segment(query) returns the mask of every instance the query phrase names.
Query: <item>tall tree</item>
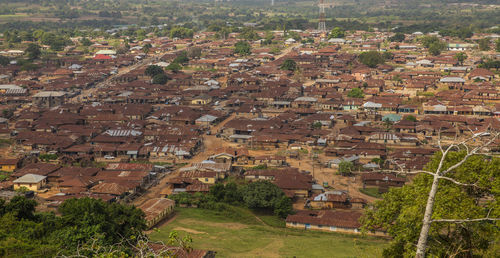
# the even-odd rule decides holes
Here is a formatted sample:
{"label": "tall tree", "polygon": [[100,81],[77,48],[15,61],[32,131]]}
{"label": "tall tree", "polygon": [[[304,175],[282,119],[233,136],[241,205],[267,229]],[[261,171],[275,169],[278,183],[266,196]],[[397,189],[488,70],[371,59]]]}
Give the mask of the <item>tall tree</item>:
{"label": "tall tree", "polygon": [[9,58],[4,56],[0,55],[0,66],[5,66],[9,64],[10,62]]}
{"label": "tall tree", "polygon": [[284,70],[293,71],[297,70],[298,67],[297,66],[296,62],[292,59],[286,59],[280,67],[280,69]]}
{"label": "tall tree", "polygon": [[167,83],[169,79],[169,78],[166,74],[162,73],[158,74],[156,74],[156,75],[152,77],[152,83],[155,84],[159,84],[163,85]]}
{"label": "tall tree", "polygon": [[189,60],[188,56],[187,51],[181,51],[176,57],[173,61],[173,63],[182,64],[184,64],[188,62]]}
{"label": "tall tree", "polygon": [[388,39],[392,42],[403,42],[405,39],[405,34],[400,32],[397,33],[393,36]]}
{"label": "tall tree", "polygon": [[245,27],[240,34],[240,37],[248,41],[252,41],[260,39],[259,38],[259,36],[252,27]]}
{"label": "tall tree", "polygon": [[253,182],[244,186],[241,191],[241,196],[243,196],[243,200],[247,207],[253,209],[267,209],[272,210],[275,214],[280,216],[284,218],[287,215],[291,213],[292,207],[290,199],[286,197],[282,190],[277,186],[271,182],[262,180],[263,181],[259,181]]}
{"label": "tall tree", "polygon": [[153,77],[159,74],[163,74],[164,72],[163,68],[159,67],[161,66],[154,65],[150,65],[146,68],[145,73],[145,75],[152,77]]}
{"label": "tall tree", "polygon": [[483,38],[478,41],[479,45],[479,49],[482,51],[486,51],[490,50],[490,43],[491,39],[489,38]]}
{"label": "tall tree", "polygon": [[383,56],[377,51],[367,51],[369,52],[364,52],[359,55],[359,59],[361,62],[362,63],[372,68],[374,68],[379,64],[383,64],[385,60]]}
{"label": "tall tree", "polygon": [[34,43],[30,43],[26,49],[25,48],[25,52],[29,59],[34,60],[38,58],[41,54],[40,46],[39,45]]}
{"label": "tall tree", "polygon": [[328,36],[328,38],[343,38],[345,36],[345,32],[342,28],[338,27],[334,27],[336,28],[333,28]]}
{"label": "tall tree", "polygon": [[347,96],[351,98],[364,98],[364,93],[362,89],[358,88],[354,88],[352,89],[348,92]]}
{"label": "tall tree", "polygon": [[488,157],[481,154],[498,138],[499,134],[494,132],[476,132],[470,137],[452,142],[445,148],[439,139],[439,150],[431,161],[423,170],[407,172],[402,169],[389,172],[405,174],[418,174],[412,183],[399,189],[393,189],[385,195],[383,201],[376,202],[372,209],[368,209],[363,221],[365,230],[373,230],[377,228],[385,228],[393,238],[391,246],[383,252],[386,257],[406,257],[413,256],[421,258],[428,254],[439,257],[450,256],[471,257],[485,251],[500,235],[493,222],[499,220],[500,214],[499,198],[500,194],[500,159]]}
{"label": "tall tree", "polygon": [[463,62],[469,57],[465,54],[467,53],[461,52],[457,53],[456,53],[454,57],[456,58],[460,65],[463,65]]}
{"label": "tall tree", "polygon": [[175,72],[182,70],[182,66],[177,63],[173,62],[171,63],[164,69],[169,70]]}
{"label": "tall tree", "polygon": [[339,163],[338,168],[338,172],[343,176],[351,176],[353,172],[354,168],[354,164],[351,162],[347,161],[343,161]]}
{"label": "tall tree", "polygon": [[433,43],[429,46],[428,50],[431,55],[436,56],[440,55],[442,50],[442,49],[438,43]]}
{"label": "tall tree", "polygon": [[251,52],[251,45],[246,41],[239,41],[234,45],[235,47],[235,53],[236,53],[243,56],[249,55]]}

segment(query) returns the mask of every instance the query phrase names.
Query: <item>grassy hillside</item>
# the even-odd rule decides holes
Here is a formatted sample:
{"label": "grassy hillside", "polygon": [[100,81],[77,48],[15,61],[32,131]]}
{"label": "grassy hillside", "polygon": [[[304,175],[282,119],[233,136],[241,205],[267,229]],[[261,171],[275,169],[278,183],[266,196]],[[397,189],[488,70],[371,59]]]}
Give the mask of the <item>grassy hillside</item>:
{"label": "grassy hillside", "polygon": [[150,235],[153,240],[166,240],[170,231],[175,230],[182,235],[188,234],[193,238],[194,248],[201,249],[216,250],[218,257],[290,257],[294,256],[301,257],[380,257],[385,241],[374,238],[323,232],[306,231],[284,228],[282,223],[276,221],[267,216],[256,217],[251,211],[241,208],[235,208],[231,215],[208,210],[198,209],[178,208],[175,220],[160,228],[158,232],[154,232]]}

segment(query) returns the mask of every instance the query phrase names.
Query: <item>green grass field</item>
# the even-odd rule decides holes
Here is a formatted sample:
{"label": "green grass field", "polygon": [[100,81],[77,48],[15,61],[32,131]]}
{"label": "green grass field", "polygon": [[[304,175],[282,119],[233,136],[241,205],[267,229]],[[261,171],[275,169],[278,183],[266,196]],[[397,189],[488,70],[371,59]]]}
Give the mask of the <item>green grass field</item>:
{"label": "green grass field", "polygon": [[150,234],[151,238],[156,241],[168,239],[169,231],[176,230],[182,236],[189,234],[193,239],[194,248],[217,251],[217,257],[354,257],[380,257],[382,250],[387,243],[383,240],[355,235],[346,235],[334,233],[307,231],[284,228],[284,222],[267,215],[257,214],[262,221],[257,220],[254,214],[247,209],[236,208],[229,214],[209,210],[190,208],[178,208],[175,220],[162,227],[157,231]]}
{"label": "green grass field", "polygon": [[374,187],[372,188],[364,188],[366,189],[361,188],[358,190],[362,193],[376,198],[383,198],[382,194],[379,193],[378,187]]}

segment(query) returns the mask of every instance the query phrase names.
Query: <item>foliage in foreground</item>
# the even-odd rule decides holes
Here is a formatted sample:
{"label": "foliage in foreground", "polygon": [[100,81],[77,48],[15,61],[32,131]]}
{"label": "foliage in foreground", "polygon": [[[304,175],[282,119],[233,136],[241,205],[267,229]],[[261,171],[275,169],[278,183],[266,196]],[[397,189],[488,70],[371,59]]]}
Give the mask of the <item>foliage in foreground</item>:
{"label": "foliage in foreground", "polygon": [[[35,212],[36,201],[19,196],[18,195],[9,202],[0,200],[0,244],[0,257],[49,257],[57,255],[70,255],[76,253],[77,249],[90,245],[106,247],[114,246],[124,240],[133,245],[137,244],[137,239],[143,237],[142,232],[146,227],[143,212],[132,206],[127,206],[115,203],[110,204],[99,200],[89,198],[71,199],[64,202],[59,208],[60,216],[47,212]],[[131,247],[121,246],[120,252],[131,254]],[[89,255],[82,249],[82,255]]]}
{"label": "foliage in foreground", "polygon": [[[440,180],[439,187],[435,202],[433,219],[466,219],[490,217],[500,217],[500,206],[498,200],[500,192],[500,159],[477,155],[471,157],[453,172],[448,175],[461,182],[472,184],[476,183],[478,187],[468,186],[460,186],[445,180]],[[378,201],[371,207],[366,210],[366,214],[363,218],[364,230],[372,230],[378,228],[384,228],[393,239],[390,246],[384,250],[384,257],[414,257],[416,250],[416,245],[422,225],[422,221],[430,187],[432,183],[432,177],[426,174],[418,174],[412,183],[400,188],[394,188],[384,195],[384,200]],[[462,257],[495,256],[491,252],[498,249],[500,235],[499,230],[500,222],[486,221],[479,221],[459,223],[443,222],[432,222],[428,245],[428,255],[438,257]],[[455,164],[465,156],[464,152],[449,153],[443,167],[447,168]],[[442,153],[437,153],[425,169],[428,171],[436,171]]]}

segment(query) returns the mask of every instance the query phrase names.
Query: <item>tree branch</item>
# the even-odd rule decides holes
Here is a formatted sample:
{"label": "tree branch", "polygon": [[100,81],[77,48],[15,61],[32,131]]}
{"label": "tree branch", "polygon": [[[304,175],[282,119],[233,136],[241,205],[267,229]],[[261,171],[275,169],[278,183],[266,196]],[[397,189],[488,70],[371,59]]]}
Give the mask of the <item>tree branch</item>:
{"label": "tree branch", "polygon": [[381,170],[378,172],[387,173],[393,173],[403,175],[419,174],[423,173],[428,174],[433,176],[436,175],[432,172],[427,171],[423,170],[408,171],[392,170]]}
{"label": "tree branch", "polygon": [[438,178],[442,179],[447,180],[454,183],[458,185],[465,186],[470,186],[480,188],[476,183],[472,184],[464,183],[458,181],[452,178],[443,176],[438,176]]}
{"label": "tree branch", "polygon": [[[442,175],[444,175],[453,170],[457,168],[467,161],[468,158],[474,155],[480,150],[494,142],[496,138],[500,135],[500,133],[496,133],[490,140],[483,144],[473,149],[469,152],[467,154],[463,159],[455,164],[444,171],[443,170]],[[471,138],[468,139],[474,139],[480,136],[476,135]],[[441,172],[440,171],[441,163],[440,161],[440,167],[438,168],[437,173]],[[468,141],[466,140],[459,144],[460,145],[464,144]],[[446,152],[447,153],[448,149]],[[444,154],[443,157],[445,156]]]}
{"label": "tree branch", "polygon": [[476,219],[435,219],[431,221],[434,222],[444,222],[461,223],[470,222],[487,221],[499,221],[500,219],[500,218],[478,218]]}

